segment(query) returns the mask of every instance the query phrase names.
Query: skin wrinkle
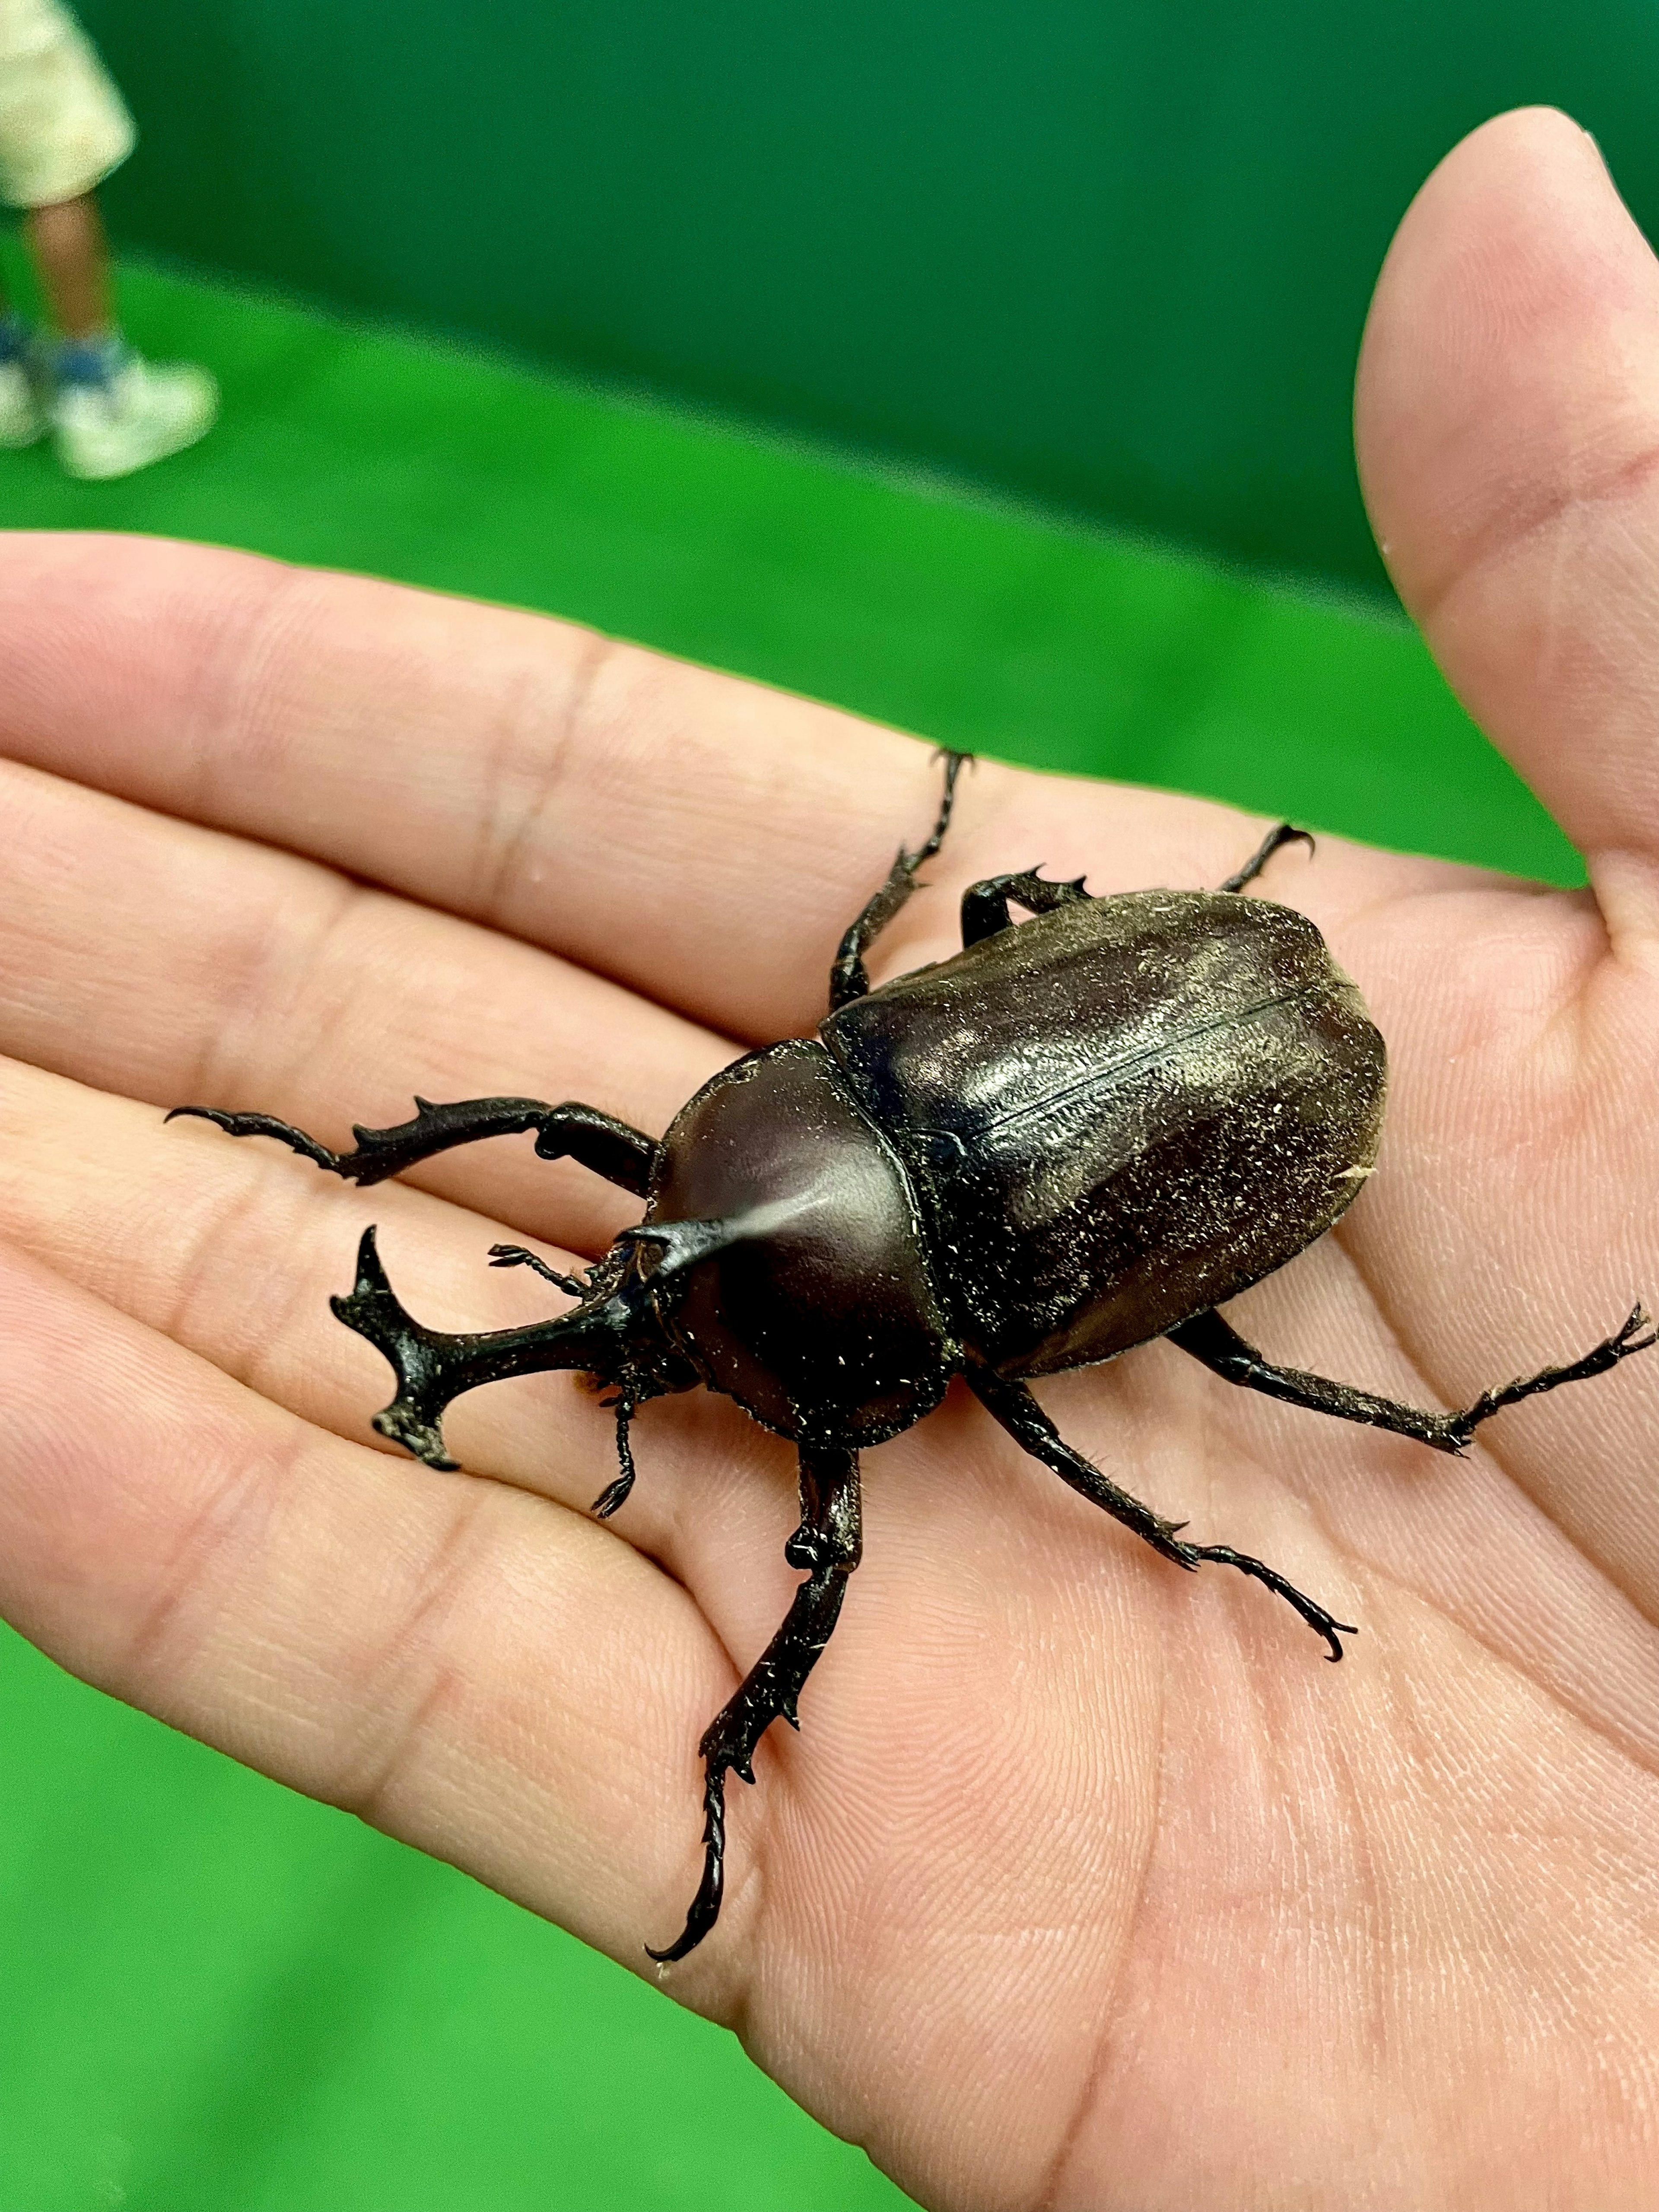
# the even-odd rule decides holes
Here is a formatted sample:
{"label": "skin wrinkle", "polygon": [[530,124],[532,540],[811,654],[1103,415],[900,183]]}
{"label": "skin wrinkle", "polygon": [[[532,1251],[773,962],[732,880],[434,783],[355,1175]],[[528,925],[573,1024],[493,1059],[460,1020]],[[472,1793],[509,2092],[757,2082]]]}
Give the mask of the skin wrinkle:
{"label": "skin wrinkle", "polygon": [[248,1036],[255,1030],[269,1034],[270,1007],[280,1004],[284,1015],[278,1034],[293,1040],[287,1060],[274,1066],[269,1079],[274,1085],[286,1081],[315,1054],[317,1036],[325,1026],[313,1020],[305,1040],[293,1037],[294,1013],[309,1004],[310,988],[329,951],[373,894],[363,886],[315,863],[305,863],[315,878],[307,888],[315,895],[301,943],[296,945],[296,900],[285,897],[241,933],[245,956],[234,977],[219,993],[220,1019],[203,1030],[190,1098],[239,1098],[246,1095]]}
{"label": "skin wrinkle", "polygon": [[1412,576],[1407,598],[1415,621],[1425,632],[1457,626],[1458,618],[1451,604],[1458,591],[1512,559],[1570,520],[1639,502],[1659,477],[1659,440],[1584,483],[1552,489],[1537,499],[1518,520],[1505,508],[1467,532],[1467,551],[1460,545],[1457,561],[1439,578]]}
{"label": "skin wrinkle", "polygon": [[[1593,897],[1608,937],[1610,956],[1638,983],[1650,988],[1659,970],[1659,866],[1635,849],[1621,846],[1601,846],[1584,856],[1592,889],[1583,896]],[[1635,876],[1648,892],[1641,913],[1633,913],[1625,879]]]}
{"label": "skin wrinkle", "polygon": [[[1520,1676],[1541,1698],[1614,1753],[1659,1781],[1659,1753],[1626,1735],[1604,1717],[1594,1714],[1534,1671],[1519,1655],[1494,1643],[1462,1613],[1452,1613],[1413,1581],[1369,1559],[1361,1563],[1352,1553],[1344,1553],[1358,1581],[1392,1591],[1414,1601],[1436,1620],[1442,1622],[1504,1672]],[[1644,1627],[1652,1625],[1633,1607]],[[1378,1617],[1384,1617],[1381,1607],[1375,1609]],[[1539,1508],[1540,1519],[1549,1519]]]}
{"label": "skin wrinkle", "polygon": [[1110,1976],[1093,2039],[1093,2045],[1078,2100],[1031,2201],[1030,2212],[1061,2212],[1069,2169],[1079,2155],[1088,2126],[1101,2105],[1121,2028],[1127,1966],[1139,1947],[1139,1930],[1146,1917],[1166,1790],[1169,1727],[1167,1675],[1158,1682],[1156,1750],[1152,1766],[1150,1814],[1145,1826],[1146,1842],[1124,1921],[1115,1970]]}
{"label": "skin wrinkle", "polygon": [[[397,1686],[423,1648],[429,1648],[459,1609],[477,1564],[475,1554],[488,1550],[496,1504],[489,1477],[457,1476],[458,1489],[442,1537],[420,1573],[419,1582],[397,1626],[364,1677],[362,1710],[378,1714],[386,1708],[374,1690],[382,1681]],[[393,1790],[411,1768],[436,1717],[463,1676],[453,1656],[440,1656],[427,1667],[427,1679],[410,1705],[395,1705],[381,1741],[361,1755],[362,1765],[330,1792],[331,1801],[376,1828],[394,1832]],[[551,1512],[567,1510],[550,1499],[543,1500]]]}
{"label": "skin wrinkle", "polygon": [[125,1641],[126,1662],[138,1679],[155,1676],[164,1649],[174,1641],[174,1631],[191,1600],[206,1581],[209,1562],[240,1539],[244,1522],[271,1497],[283,1494],[313,1445],[306,1425],[296,1421],[280,1441],[273,1437],[249,1456],[238,1474],[226,1474],[209,1498],[187,1522],[165,1566],[157,1571],[158,1590],[142,1608]]}
{"label": "skin wrinkle", "polygon": [[[285,1202],[289,1195],[280,1178],[268,1170],[253,1176],[204,1216],[177,1267],[177,1285],[161,1319],[155,1325],[161,1334],[185,1345],[204,1340],[190,1324],[199,1299],[214,1290],[214,1271],[204,1263],[211,1247],[234,1240],[239,1223],[267,1215],[274,1201]],[[249,1335],[242,1358],[227,1358],[222,1347],[210,1356],[223,1373],[263,1396],[275,1395],[260,1389],[256,1378],[264,1370],[266,1347],[288,1334],[309,1286],[297,1272],[283,1279],[275,1303],[269,1278],[261,1285],[261,1313],[270,1325]]]}
{"label": "skin wrinkle", "polygon": [[[556,799],[568,780],[570,759],[579,748],[597,688],[604,674],[631,650],[596,632],[584,633],[582,648],[556,713],[537,712],[545,682],[541,672],[526,666],[516,673],[509,696],[499,702],[495,716],[500,732],[483,780],[490,795],[479,811],[477,857],[468,874],[481,887],[471,903],[478,915],[505,932],[538,943],[515,919],[524,906],[534,908],[534,897],[521,897],[518,879],[524,872]],[[528,794],[510,799],[511,787],[524,781],[528,766]],[[536,739],[526,744],[526,727],[533,725]]]}
{"label": "skin wrinkle", "polygon": [[288,658],[278,652],[297,630],[302,646],[305,624],[294,613],[318,598],[313,572],[257,558],[239,569],[236,621],[217,625],[212,652],[204,654],[202,708],[197,719],[194,770],[182,795],[183,811],[204,826],[234,818],[235,811],[218,804],[222,780],[240,781],[246,775],[248,757],[269,751],[264,714],[270,700],[283,698],[285,687],[280,677],[272,684],[265,680],[265,670]]}
{"label": "skin wrinkle", "polygon": [[1349,1755],[1341,1729],[1327,1725],[1324,1731],[1333,1777],[1346,1812],[1345,1826],[1360,1898],[1361,1916],[1370,1971],[1363,1979],[1363,2015],[1372,2073],[1380,2075],[1392,2057],[1386,1964],[1393,1954],[1389,1896],[1364,1818],[1365,1796]]}

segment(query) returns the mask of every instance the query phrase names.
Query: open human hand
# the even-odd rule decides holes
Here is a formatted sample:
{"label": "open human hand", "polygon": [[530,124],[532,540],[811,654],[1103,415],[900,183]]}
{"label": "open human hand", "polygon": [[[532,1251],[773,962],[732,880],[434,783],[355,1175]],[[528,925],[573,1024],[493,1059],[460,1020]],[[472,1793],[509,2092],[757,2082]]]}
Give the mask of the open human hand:
{"label": "open human hand", "polygon": [[[465,1868],[635,1966],[678,1929],[698,1861],[698,1735],[789,1602],[793,1455],[726,1403],[697,1393],[646,1407],[634,1431],[641,1480],[613,1522],[586,1511],[613,1470],[611,1417],[567,1374],[517,1379],[457,1401],[446,1434],[468,1474],[436,1473],[379,1443],[385,1364],[328,1313],[368,1222],[405,1302],[437,1328],[535,1320],[551,1302],[528,1273],[490,1270],[489,1244],[531,1238],[556,1267],[601,1251],[638,1203],[521,1141],[440,1156],[369,1193],[155,1110],[190,1099],[276,1113],[331,1141],[406,1115],[410,1096],[580,1097],[655,1134],[712,1071],[751,1044],[812,1028],[839,933],[934,799],[925,749],[832,713],[528,617],[194,548],[23,537],[0,542],[0,1608],[64,1664],[135,1703]],[[793,1735],[775,1728],[735,1804],[725,1917],[666,1986],[723,2021],[794,2095],[935,2207],[1636,2206],[1659,2172],[1659,1358],[1498,1415],[1464,1462],[1233,1391],[1161,1343],[1040,1389],[1068,1438],[1194,1535],[1262,1556],[1363,1631],[1337,1669],[1291,1612],[1238,1577],[1179,1574],[1024,1458],[965,1394],[866,1461],[865,1558]],[[1277,860],[1269,891],[1316,920],[1389,1041],[1392,1094],[1379,1171],[1338,1230],[1230,1310],[1273,1358],[1443,1407],[1592,1344],[1659,1285],[1659,652],[1649,618],[1659,591],[1659,273],[1577,129],[1539,112],[1489,125],[1442,166],[1406,222],[1379,289],[1361,378],[1361,458],[1379,537],[1448,673],[1588,856],[1594,891],[1576,896],[1328,842]],[[952,840],[879,951],[884,975],[949,951],[961,888],[1037,860],[1100,890],[1215,883],[1242,862],[1261,829],[1217,806],[981,767],[963,783]]]}

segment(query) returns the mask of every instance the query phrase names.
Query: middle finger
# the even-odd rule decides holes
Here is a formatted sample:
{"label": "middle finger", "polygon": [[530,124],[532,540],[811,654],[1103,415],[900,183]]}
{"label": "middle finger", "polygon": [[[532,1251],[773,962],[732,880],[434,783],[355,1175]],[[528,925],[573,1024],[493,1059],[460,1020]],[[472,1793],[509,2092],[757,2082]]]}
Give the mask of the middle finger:
{"label": "middle finger", "polygon": [[[659,1136],[681,1103],[736,1050],[726,1040],[552,955],[351,880],[308,860],[170,818],[38,771],[0,763],[0,804],[9,833],[0,847],[0,1052],[132,1099],[273,1112],[341,1146],[354,1120],[380,1127],[407,1118],[411,1096],[578,1097]],[[547,1164],[524,1143],[472,1147],[422,1164],[410,1180],[479,1205],[512,1226],[586,1252],[600,1250],[639,1203],[569,1163]]]}

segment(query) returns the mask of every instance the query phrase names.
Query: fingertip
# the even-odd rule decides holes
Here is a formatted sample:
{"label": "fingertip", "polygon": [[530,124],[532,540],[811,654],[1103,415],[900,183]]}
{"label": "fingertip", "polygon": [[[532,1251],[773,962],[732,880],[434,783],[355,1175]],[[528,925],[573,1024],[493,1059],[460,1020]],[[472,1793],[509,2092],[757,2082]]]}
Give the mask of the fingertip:
{"label": "fingertip", "polygon": [[1552,475],[1553,442],[1581,433],[1595,406],[1559,407],[1564,387],[1582,394],[1588,374],[1596,402],[1622,421],[1632,396],[1659,406],[1651,374],[1631,394],[1620,381],[1630,362],[1629,319],[1659,322],[1659,271],[1591,137],[1558,108],[1532,107],[1501,114],[1465,137],[1437,164],[1406,211],[1385,258],[1365,326],[1356,383],[1355,428],[1358,464],[1374,529],[1403,599],[1423,616],[1482,538],[1505,526]]}

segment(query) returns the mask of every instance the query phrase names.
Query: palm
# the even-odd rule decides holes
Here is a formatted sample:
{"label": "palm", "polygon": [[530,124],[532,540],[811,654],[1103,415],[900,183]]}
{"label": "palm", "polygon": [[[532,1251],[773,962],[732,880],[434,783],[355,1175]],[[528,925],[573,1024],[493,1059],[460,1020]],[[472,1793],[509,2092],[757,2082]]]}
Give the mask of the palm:
{"label": "palm", "polygon": [[[591,1254],[629,1214],[625,1199],[520,1143],[449,1155],[367,1194],[153,1111],[187,1097],[275,1111],[334,1139],[423,1094],[579,1097],[653,1130],[734,1051],[813,1023],[838,930],[930,804],[926,755],[875,731],[514,617],[191,551],[70,542],[6,548],[0,611],[17,768],[7,770],[4,1226],[4,1605],[25,1629],[91,1678],[477,1872],[632,1964],[675,1931],[696,1865],[697,1734],[788,1601],[789,1455],[726,1405],[695,1395],[641,1415],[639,1488],[611,1529],[584,1512],[611,1472],[609,1419],[568,1376],[520,1381],[459,1401],[447,1433],[477,1482],[374,1448],[385,1368],[326,1311],[368,1220],[410,1309],[440,1328],[501,1325],[547,1310],[534,1280],[483,1265],[499,1238]],[[1030,1464],[965,1400],[868,1459],[866,1559],[795,1738],[772,1731],[756,1792],[738,1791],[726,1916],[670,1986],[742,2027],[761,2063],[930,2201],[955,2205],[1481,2202],[1624,2202],[1650,2134],[1659,1946],[1659,1518],[1648,1479],[1659,1359],[1501,1416],[1468,1463],[1242,1395],[1159,1345],[1042,1392],[1069,1437],[1197,1535],[1253,1549],[1364,1629],[1340,1671],[1285,1607],[1233,1577],[1177,1575]],[[1653,656],[1623,640],[1654,515],[1643,477],[1605,526],[1558,511],[1582,456],[1506,438],[1503,409],[1548,421],[1550,390],[1427,381],[1456,246],[1532,191],[1528,252],[1594,286],[1601,313],[1652,321],[1659,286],[1564,125],[1520,119],[1486,134],[1425,197],[1379,308],[1369,390],[1370,486],[1405,588],[1431,605],[1454,673],[1598,862],[1595,905],[1336,845],[1278,860],[1269,888],[1320,921],[1390,1039],[1395,1081],[1381,1173],[1341,1229],[1237,1308],[1274,1356],[1431,1404],[1583,1348],[1659,1285],[1656,798],[1634,725]],[[1099,889],[1218,880],[1255,834],[1221,809],[981,769],[949,848],[881,952],[889,970],[946,951],[960,887],[1036,858]],[[1613,483],[1659,394],[1625,385],[1589,445]],[[1595,604],[1561,597],[1559,535],[1571,527]]]}

